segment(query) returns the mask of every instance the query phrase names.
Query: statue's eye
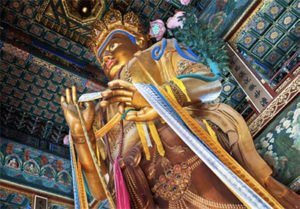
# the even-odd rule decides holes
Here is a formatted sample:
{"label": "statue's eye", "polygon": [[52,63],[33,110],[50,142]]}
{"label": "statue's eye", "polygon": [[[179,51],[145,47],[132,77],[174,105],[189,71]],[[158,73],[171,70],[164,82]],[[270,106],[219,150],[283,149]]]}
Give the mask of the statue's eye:
{"label": "statue's eye", "polygon": [[114,43],[110,45],[110,51],[112,51],[116,49],[118,45],[117,43]]}

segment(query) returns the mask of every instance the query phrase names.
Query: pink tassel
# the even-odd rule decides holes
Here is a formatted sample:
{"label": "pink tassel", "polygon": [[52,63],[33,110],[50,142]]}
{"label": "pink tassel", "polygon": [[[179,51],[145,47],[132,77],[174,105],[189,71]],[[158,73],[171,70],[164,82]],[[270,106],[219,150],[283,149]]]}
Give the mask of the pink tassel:
{"label": "pink tassel", "polygon": [[130,209],[130,204],[129,197],[125,183],[118,161],[118,156],[115,160],[114,165],[114,171],[115,185],[116,195],[117,205],[117,209]]}

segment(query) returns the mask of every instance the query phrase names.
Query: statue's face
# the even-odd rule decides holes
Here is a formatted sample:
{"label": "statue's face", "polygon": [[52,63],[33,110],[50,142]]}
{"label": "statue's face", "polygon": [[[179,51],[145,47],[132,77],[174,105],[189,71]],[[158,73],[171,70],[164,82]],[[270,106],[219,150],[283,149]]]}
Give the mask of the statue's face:
{"label": "statue's face", "polygon": [[110,40],[109,42],[103,50],[103,51],[100,56],[100,62],[103,68],[105,73],[110,80],[113,80],[119,71],[132,59],[134,55],[139,49],[139,47],[133,43],[132,42],[129,38],[129,37],[123,34],[115,34]]}

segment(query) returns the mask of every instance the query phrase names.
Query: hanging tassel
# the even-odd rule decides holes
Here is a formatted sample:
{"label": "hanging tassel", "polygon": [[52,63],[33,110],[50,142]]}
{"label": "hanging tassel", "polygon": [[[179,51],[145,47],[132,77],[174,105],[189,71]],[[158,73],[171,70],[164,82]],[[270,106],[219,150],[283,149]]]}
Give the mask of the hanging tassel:
{"label": "hanging tassel", "polygon": [[150,137],[147,126],[147,123],[146,122],[142,122],[143,128],[144,131],[147,144],[148,147],[152,147],[152,145]]}
{"label": "hanging tassel", "polygon": [[117,209],[130,209],[130,204],[129,197],[124,179],[122,173],[121,169],[118,162],[119,158],[116,158],[114,162],[114,173],[115,187],[116,193]]}
{"label": "hanging tassel", "polygon": [[99,145],[99,144],[96,140],[96,147],[97,159],[98,165],[101,166],[100,156]]}
{"label": "hanging tassel", "polygon": [[163,156],[165,155],[165,151],[163,147],[162,143],[158,134],[157,130],[153,121],[148,121],[148,126],[150,130],[151,135],[155,143],[156,143],[157,149],[160,155]]}
{"label": "hanging tassel", "polygon": [[182,81],[178,79],[175,77],[171,79],[180,89],[185,95],[187,99],[188,102],[192,102],[191,101],[190,97],[189,97],[186,89]]}
{"label": "hanging tassel", "polygon": [[78,159],[78,178],[79,176],[78,187],[80,184],[80,192],[81,190],[80,196],[82,196],[82,203],[80,208],[84,209],[88,209],[88,202],[85,188],[84,181],[82,173],[81,164],[79,160],[79,157]]}
{"label": "hanging tassel", "polygon": [[218,143],[219,143],[219,142],[216,135],[214,131],[210,126],[206,120],[203,120],[203,124],[204,123],[209,134],[212,138],[212,139]]}
{"label": "hanging tassel", "polygon": [[172,98],[173,99],[176,101],[176,99],[175,95],[174,95],[172,90],[170,86],[169,85],[165,85],[166,90],[167,92]]}
{"label": "hanging tassel", "polygon": [[110,130],[117,124],[121,121],[121,119],[122,115],[118,113],[115,116],[99,130],[95,133],[95,137],[97,140],[101,138]]}
{"label": "hanging tassel", "polygon": [[81,168],[81,165],[78,159],[78,168],[77,166],[76,159],[73,142],[70,132],[69,135],[70,145],[69,143],[70,150],[70,154],[72,173],[73,183],[74,201],[75,209],[79,209],[83,208],[84,209],[88,209],[88,205],[84,185]]}
{"label": "hanging tassel", "polygon": [[147,143],[144,130],[143,127],[143,126],[142,122],[136,122],[136,126],[138,131],[139,136],[141,140],[142,145],[146,156],[147,161],[148,160],[150,160],[150,153]]}

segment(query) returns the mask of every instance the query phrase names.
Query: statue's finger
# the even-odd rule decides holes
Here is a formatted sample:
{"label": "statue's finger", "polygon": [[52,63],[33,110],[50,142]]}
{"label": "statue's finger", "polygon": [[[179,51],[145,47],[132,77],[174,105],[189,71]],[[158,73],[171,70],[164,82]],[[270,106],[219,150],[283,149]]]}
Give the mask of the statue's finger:
{"label": "statue's finger", "polygon": [[61,106],[63,110],[64,114],[67,109],[67,105],[66,100],[64,96],[61,96]]}
{"label": "statue's finger", "polygon": [[72,99],[74,104],[78,103],[77,102],[77,94],[76,87],[74,86],[72,86]]}
{"label": "statue's finger", "polygon": [[132,100],[132,98],[130,97],[122,97],[118,96],[116,97],[111,97],[110,99],[106,100],[111,104],[119,102],[131,102]]}
{"label": "statue's finger", "polygon": [[142,110],[141,108],[138,112],[137,110],[137,116],[140,116],[145,115],[146,112],[144,108]]}
{"label": "statue's finger", "polygon": [[116,97],[112,97],[107,100],[104,100],[100,102],[100,105],[101,107],[105,107],[109,105],[110,104],[122,102],[123,103],[130,103],[131,105],[132,98],[130,97],[122,97],[118,96]]}
{"label": "statue's finger", "polygon": [[114,96],[124,96],[131,97],[133,96],[133,92],[131,91],[130,91],[123,89],[115,89],[107,91],[106,91],[102,93],[103,98],[106,98],[107,99]]}
{"label": "statue's finger", "polygon": [[101,94],[103,98],[106,98],[111,97],[112,93],[112,90],[108,89],[105,90],[101,93],[103,94]]}
{"label": "statue's finger", "polygon": [[128,112],[125,118],[125,120],[131,121],[135,121],[135,120],[137,117],[137,112],[135,111],[130,111],[132,112]]}
{"label": "statue's finger", "polygon": [[66,100],[64,96],[61,96],[61,106],[63,106],[63,108],[66,104]]}
{"label": "statue's finger", "polygon": [[125,119],[130,121],[141,122],[150,121],[154,120],[159,117],[159,116],[155,110],[151,108],[147,109],[144,110],[142,109],[136,112],[135,111],[135,115],[128,115],[128,117],[125,117]]}
{"label": "statue's finger", "polygon": [[125,103],[119,103],[118,108],[119,113],[123,115],[125,111]]}
{"label": "statue's finger", "polygon": [[122,89],[118,90],[113,90],[112,92],[112,96],[121,96],[132,97],[133,96],[133,92],[131,91],[129,91]]}
{"label": "statue's finger", "polygon": [[66,100],[68,104],[71,104],[72,102],[71,91],[68,87],[66,90]]}
{"label": "statue's finger", "polygon": [[109,105],[109,102],[105,100],[106,101],[101,101],[100,104],[101,107],[105,107]]}
{"label": "statue's finger", "polygon": [[136,91],[136,89],[133,84],[126,81],[120,80],[116,80],[109,82],[108,85],[111,89],[116,88],[124,88],[132,91]]}

